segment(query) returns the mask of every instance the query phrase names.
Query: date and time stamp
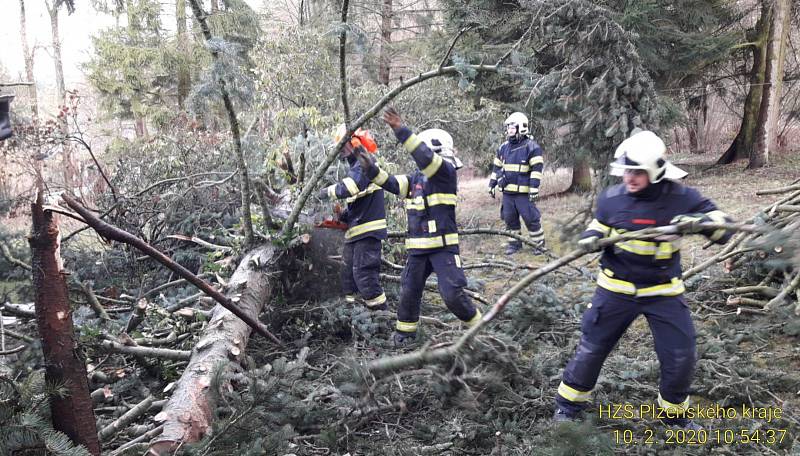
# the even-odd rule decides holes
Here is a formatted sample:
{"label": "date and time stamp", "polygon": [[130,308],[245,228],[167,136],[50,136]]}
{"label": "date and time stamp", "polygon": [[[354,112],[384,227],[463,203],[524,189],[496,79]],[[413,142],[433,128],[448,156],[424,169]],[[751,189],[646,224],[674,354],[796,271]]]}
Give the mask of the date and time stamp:
{"label": "date and time stamp", "polygon": [[[612,429],[612,443],[619,445],[683,445],[688,446],[717,445],[752,445],[779,446],[792,440],[786,427],[780,425],[784,410],[778,407],[756,407],[746,406],[732,407],[693,405],[684,410],[684,417],[694,421],[703,428],[697,429],[686,429],[666,427],[646,427],[642,429]],[[597,411],[599,418],[607,420],[628,420],[633,419],[662,420],[674,417],[656,404],[602,404]],[[715,420],[716,426],[709,426],[705,420]]]}

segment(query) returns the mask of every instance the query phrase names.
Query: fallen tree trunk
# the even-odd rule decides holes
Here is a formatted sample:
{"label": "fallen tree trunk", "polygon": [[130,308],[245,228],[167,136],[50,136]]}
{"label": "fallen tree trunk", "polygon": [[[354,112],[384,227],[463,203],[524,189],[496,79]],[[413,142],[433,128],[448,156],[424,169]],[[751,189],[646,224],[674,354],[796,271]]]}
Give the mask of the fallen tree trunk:
{"label": "fallen tree trunk", "polygon": [[[193,350],[189,364],[178,381],[174,392],[161,413],[155,417],[164,430],[156,441],[151,444],[148,454],[160,456],[170,454],[182,443],[196,441],[203,437],[210,427],[214,415],[209,402],[211,380],[217,369],[227,369],[231,360],[238,360],[243,353],[251,332],[251,327],[222,306],[218,305],[213,309],[211,319]],[[272,246],[263,246],[247,254],[230,279],[227,296],[235,303],[241,312],[256,320],[273,293],[273,281],[269,277],[277,268],[280,252]]]}
{"label": "fallen tree trunk", "polygon": [[[285,285],[283,292],[294,300],[323,299],[339,294],[338,280],[340,264],[330,258],[340,248],[344,232],[336,230],[314,229],[310,235],[304,236],[302,242],[288,251],[271,245],[263,246],[248,253],[240,263],[229,281],[227,289],[227,299],[237,304],[239,310],[255,319],[262,311],[278,285]],[[244,352],[252,328],[218,304],[211,312],[209,322],[192,352],[191,358],[171,397],[156,418],[163,430],[157,440],[151,443],[148,454],[158,456],[172,454],[179,445],[197,441],[210,430],[213,415],[209,401],[211,380],[217,369],[227,369],[231,361],[238,361]]]}

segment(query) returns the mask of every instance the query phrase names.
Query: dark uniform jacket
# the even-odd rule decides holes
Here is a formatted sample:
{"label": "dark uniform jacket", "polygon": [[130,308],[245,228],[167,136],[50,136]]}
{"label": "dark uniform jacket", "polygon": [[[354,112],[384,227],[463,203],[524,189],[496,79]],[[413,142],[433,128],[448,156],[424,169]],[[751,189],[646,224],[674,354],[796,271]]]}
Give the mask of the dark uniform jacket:
{"label": "dark uniform jacket", "polygon": [[356,159],[351,155],[348,159],[350,166],[349,174],[342,181],[327,188],[329,196],[333,199],[345,199],[347,203],[347,210],[340,215],[340,220],[348,225],[348,229],[345,234],[345,243],[353,242],[370,236],[381,240],[387,238],[387,229],[384,201],[384,191],[379,187],[371,183]]}
{"label": "dark uniform jacket", "polygon": [[495,187],[498,183],[503,193],[538,193],[544,165],[541,146],[528,136],[521,139],[512,139],[505,142],[498,148],[493,164],[493,171],[490,178],[489,187]]}
{"label": "dark uniform jacket", "polygon": [[423,141],[404,126],[394,132],[397,138],[411,154],[419,170],[407,175],[391,175],[377,166],[367,170],[367,176],[376,184],[404,199],[408,220],[408,236],[405,241],[406,249],[410,255],[420,255],[442,250],[450,251],[458,255],[458,231],[455,215],[457,200],[457,176],[455,167],[430,150]]}
{"label": "dark uniform jacket", "polygon": [[[623,184],[615,185],[604,190],[598,198],[595,218],[582,234],[581,238],[596,236],[600,238],[647,228],[668,225],[673,217],[683,214],[704,213],[716,222],[730,222],[730,218],[696,190],[673,181],[665,180],[634,194],[628,193]],[[647,241],[635,240],[620,242],[604,249],[600,260],[601,270],[598,276],[598,286],[614,292],[637,296],[675,296],[686,291],[681,279],[680,248],[680,238],[675,236],[661,240]],[[725,243],[733,234],[721,228],[703,234],[716,243]]]}

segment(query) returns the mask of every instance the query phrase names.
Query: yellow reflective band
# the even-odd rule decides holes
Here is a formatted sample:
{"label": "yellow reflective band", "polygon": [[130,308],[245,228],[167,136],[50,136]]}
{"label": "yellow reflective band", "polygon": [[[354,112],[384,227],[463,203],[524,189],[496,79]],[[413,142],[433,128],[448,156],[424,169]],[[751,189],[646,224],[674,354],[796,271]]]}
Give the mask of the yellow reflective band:
{"label": "yellow reflective band", "polygon": [[497,157],[495,157],[493,163],[494,166],[502,167],[504,164],[502,160],[501,160]]}
{"label": "yellow reflective band", "polygon": [[529,236],[531,240],[537,242],[543,240],[544,240],[544,234],[543,230],[538,230],[540,231],[533,232],[529,232]]}
{"label": "yellow reflective band", "polygon": [[654,257],[659,260],[664,259],[669,259],[672,257],[673,253],[678,252],[680,248],[679,244],[670,242],[659,242],[658,245],[657,251]]}
{"label": "yellow reflective band", "polygon": [[457,205],[457,199],[458,199],[456,194],[442,193],[435,193],[427,196],[428,206],[441,205]]}
{"label": "yellow reflective band", "polygon": [[562,397],[572,402],[588,402],[590,399],[591,391],[584,392],[573,388],[561,382],[558,388],[558,394]]}
{"label": "yellow reflective band", "polygon": [[515,184],[509,184],[504,187],[503,190],[505,192],[529,193],[531,187],[527,186],[522,186]]}
{"label": "yellow reflective band", "polygon": [[507,163],[503,165],[503,169],[506,171],[513,172],[527,172],[531,169],[528,165],[522,164],[511,164]]}
{"label": "yellow reflective band", "polygon": [[441,156],[435,153],[434,154],[431,162],[428,166],[421,170],[426,177],[431,178],[438,171],[442,164],[443,160]]}
{"label": "yellow reflective band", "polygon": [[674,296],[679,295],[685,292],[685,287],[682,280],[679,278],[673,278],[670,283],[663,284],[639,289],[636,292],[636,296],[640,297],[657,296]]}
{"label": "yellow reflective band", "polygon": [[638,297],[665,296],[676,296],[685,292],[685,287],[681,278],[674,278],[668,283],[651,286],[637,289],[634,283],[622,280],[612,278],[613,273],[605,268],[598,274],[597,285],[603,288],[613,292],[630,295]]}
{"label": "yellow reflective band", "polygon": [[352,203],[358,199],[371,194],[377,191],[382,190],[381,187],[371,183],[366,189],[351,197],[346,198],[346,203]]}
{"label": "yellow reflective band", "polygon": [[659,392],[657,399],[659,406],[669,413],[675,415],[682,415],[690,405],[690,399],[688,395],[686,400],[679,404],[672,403],[664,399]]}
{"label": "yellow reflective band", "polygon": [[417,210],[422,211],[425,209],[425,205],[423,197],[421,195],[414,198],[409,198],[405,200],[405,208],[408,210]]}
{"label": "yellow reflective band", "polygon": [[438,236],[421,238],[407,238],[405,241],[405,245],[406,249],[431,249],[443,247],[446,245],[458,245],[458,233],[445,234],[445,243],[443,245],[442,236]]}
{"label": "yellow reflective band", "polygon": [[543,179],[543,173],[538,171],[531,172],[530,177],[530,178],[535,179],[539,179],[539,180]]}
{"label": "yellow reflective band", "polygon": [[479,309],[478,311],[476,308],[476,312],[474,316],[469,320],[464,322],[466,326],[470,328],[475,326],[479,323],[482,318],[482,314]]}
{"label": "yellow reflective band", "polygon": [[411,134],[403,144],[404,148],[409,152],[413,152],[419,145],[424,142],[415,134]]}
{"label": "yellow reflective band", "polygon": [[342,180],[342,182],[350,193],[351,195],[355,195],[359,193],[359,190],[355,180],[349,177],[347,177]]}
{"label": "yellow reflective band", "polygon": [[543,164],[544,162],[544,160],[542,156],[534,156],[529,160],[529,164],[532,166],[538,164]]}
{"label": "yellow reflective band", "polygon": [[381,169],[380,168],[378,175],[375,176],[372,180],[372,182],[380,186],[382,186],[388,180],[389,176],[387,172]]}
{"label": "yellow reflective band", "polygon": [[397,331],[404,332],[416,332],[418,327],[418,322],[407,322],[399,321],[399,319],[396,323],[396,327]]}
{"label": "yellow reflective band", "polygon": [[636,295],[636,290],[635,286],[633,283],[612,278],[606,275],[604,271],[598,274],[597,285],[599,286],[613,292],[631,295]]}
{"label": "yellow reflective band", "polygon": [[346,295],[345,297],[345,301],[349,303],[355,303],[356,301],[356,296],[354,295]]}
{"label": "yellow reflective band", "polygon": [[588,230],[597,231],[603,234],[603,237],[608,236],[612,228],[603,224],[596,219],[593,219],[590,223],[587,228]]}
{"label": "yellow reflective band", "polygon": [[458,268],[461,268],[462,266],[461,260],[459,255],[454,255],[454,257],[455,263]]}
{"label": "yellow reflective band", "polygon": [[490,176],[490,180],[495,180],[495,181],[497,180],[497,176],[495,172],[492,172]]}
{"label": "yellow reflective band", "polygon": [[345,234],[345,238],[348,239],[369,232],[388,228],[387,227],[387,223],[385,219],[381,219],[373,221],[354,226],[347,230]]}
{"label": "yellow reflective band", "polygon": [[335,192],[336,186],[336,184],[327,187],[327,193],[329,198],[332,199],[337,199],[337,196]]}
{"label": "yellow reflective band", "polygon": [[387,300],[385,293],[381,293],[380,295],[374,298],[365,300],[365,303],[367,307],[375,307],[383,305]]}
{"label": "yellow reflective band", "polygon": [[397,175],[395,177],[398,183],[399,191],[398,195],[400,198],[404,198],[408,195],[409,185],[408,177],[405,175]]}

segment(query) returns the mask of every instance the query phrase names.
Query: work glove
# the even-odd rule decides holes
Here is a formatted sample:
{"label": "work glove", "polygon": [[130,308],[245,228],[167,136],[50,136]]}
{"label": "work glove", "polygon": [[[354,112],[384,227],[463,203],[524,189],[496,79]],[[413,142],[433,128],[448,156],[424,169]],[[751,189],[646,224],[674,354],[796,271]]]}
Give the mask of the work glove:
{"label": "work glove", "polygon": [[359,146],[353,150],[353,153],[356,158],[361,166],[362,170],[366,171],[375,167],[376,165],[376,160],[374,155],[367,152],[364,148]]}
{"label": "work glove", "polygon": [[599,242],[600,238],[596,236],[591,236],[586,238],[580,239],[577,244],[580,249],[587,253],[599,251],[600,249]]}
{"label": "work glove", "polygon": [[537,200],[538,200],[539,195],[538,190],[537,192],[533,192],[529,193],[529,200],[530,202],[534,202]]}
{"label": "work glove", "polygon": [[671,219],[670,224],[677,225],[688,225],[688,229],[681,230],[686,233],[702,233],[705,229],[698,226],[700,223],[713,222],[713,221],[707,214],[701,213],[691,213],[689,214],[683,214],[676,216]]}
{"label": "work glove", "polygon": [[491,186],[488,191],[489,195],[494,199],[496,196],[496,188],[495,186]]}
{"label": "work glove", "polygon": [[318,191],[318,198],[322,201],[326,201],[330,199],[330,196],[328,192],[328,188],[324,187]]}

